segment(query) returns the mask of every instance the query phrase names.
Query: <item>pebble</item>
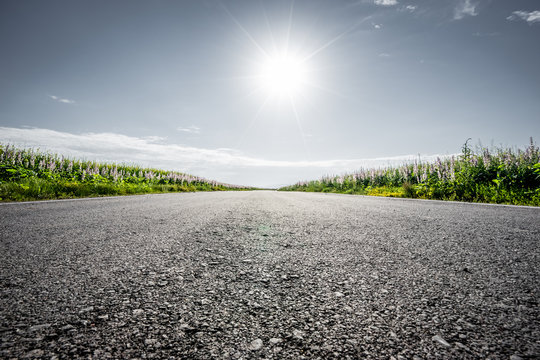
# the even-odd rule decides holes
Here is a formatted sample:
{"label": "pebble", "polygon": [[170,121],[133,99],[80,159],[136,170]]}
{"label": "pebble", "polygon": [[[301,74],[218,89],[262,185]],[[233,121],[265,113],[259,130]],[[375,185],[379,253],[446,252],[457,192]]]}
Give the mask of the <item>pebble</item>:
{"label": "pebble", "polygon": [[448,347],[452,346],[445,340],[440,336],[438,335],[436,335],[432,337],[432,340],[437,342],[447,347]]}
{"label": "pebble", "polygon": [[269,341],[270,343],[274,345],[283,341],[282,340],[281,338],[271,338]]}
{"label": "pebble", "polygon": [[30,327],[29,330],[30,331],[37,331],[42,330],[51,326],[52,325],[47,323],[45,324],[35,325]]}
{"label": "pebble", "polygon": [[304,332],[296,329],[294,330],[293,331],[293,337],[300,340],[303,340]]}
{"label": "pebble", "polygon": [[337,297],[343,297],[344,295],[344,294],[338,291],[334,292],[334,295]]}
{"label": "pebble", "polygon": [[256,351],[261,349],[263,345],[263,341],[260,339],[256,339],[251,342],[249,346],[249,350]]}
{"label": "pebble", "polygon": [[157,341],[156,339],[152,339],[148,338],[149,339],[145,339],[145,345],[154,345]]}
{"label": "pebble", "polygon": [[24,354],[24,358],[32,358],[41,357],[44,355],[44,351],[40,349],[35,349],[29,352],[25,355]]}
{"label": "pebble", "polygon": [[144,310],[142,309],[134,309],[133,311],[133,315],[135,316],[139,316],[144,314]]}

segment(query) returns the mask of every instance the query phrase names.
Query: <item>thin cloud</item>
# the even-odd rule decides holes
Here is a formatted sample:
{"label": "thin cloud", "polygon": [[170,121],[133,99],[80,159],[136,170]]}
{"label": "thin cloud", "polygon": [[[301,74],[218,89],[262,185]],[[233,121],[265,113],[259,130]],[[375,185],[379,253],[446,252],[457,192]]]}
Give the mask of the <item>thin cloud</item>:
{"label": "thin cloud", "polygon": [[398,1],[396,0],[376,0],[373,2],[377,5],[382,6],[393,6],[398,4]]}
{"label": "thin cloud", "polygon": [[536,22],[540,22],[540,11],[538,10],[529,12],[520,10],[521,11],[514,11],[511,15],[507,17],[507,20],[513,21],[514,20],[523,20],[530,24],[532,24]]}
{"label": "thin cloud", "polygon": [[409,5],[408,5],[404,8],[410,12],[414,12],[417,8],[417,6]]}
{"label": "thin cloud", "polygon": [[477,4],[473,4],[470,0],[463,0],[454,10],[454,20],[460,20],[466,17],[467,16],[477,16],[478,14],[477,9],[476,11]]}
{"label": "thin cloud", "polygon": [[70,104],[74,104],[75,102],[76,101],[65,98],[61,98],[57,96],[53,95],[48,96],[53,100],[60,103]]}
{"label": "thin cloud", "polygon": [[484,33],[480,32],[476,32],[472,34],[474,35],[472,36],[481,37],[493,37],[498,36],[501,34],[498,32],[490,32]]}
{"label": "thin cloud", "polygon": [[[78,158],[125,163],[134,163],[143,166],[188,172],[211,177],[213,171],[218,172],[223,169],[292,168],[314,168],[321,169],[321,173],[351,171],[361,168],[369,168],[385,166],[395,166],[418,159],[418,155],[408,155],[367,159],[340,159],[313,161],[302,161],[272,160],[248,156],[238,150],[228,148],[210,149],[193,147],[177,144],[165,144],[162,137],[151,136],[142,138],[113,133],[89,133],[75,134],[47,129],[35,128],[20,128],[0,127],[0,142],[12,144],[23,147],[36,148]],[[422,161],[433,161],[442,155],[422,156]]]}
{"label": "thin cloud", "polygon": [[383,58],[387,58],[391,56],[390,54],[386,53],[380,53],[378,56]]}
{"label": "thin cloud", "polygon": [[378,24],[372,23],[373,27],[376,29],[380,29],[382,28],[382,24]]}
{"label": "thin cloud", "polygon": [[178,127],[177,130],[177,131],[189,133],[194,134],[200,134],[201,130],[201,128],[196,126],[193,126],[193,125],[186,128],[182,127]]}

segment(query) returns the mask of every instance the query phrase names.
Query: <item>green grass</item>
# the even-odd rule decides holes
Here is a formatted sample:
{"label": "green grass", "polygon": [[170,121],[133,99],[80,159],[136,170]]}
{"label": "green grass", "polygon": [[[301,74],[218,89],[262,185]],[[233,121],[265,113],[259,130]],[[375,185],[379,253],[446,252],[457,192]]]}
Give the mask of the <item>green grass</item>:
{"label": "green grass", "polygon": [[480,148],[474,151],[468,146],[468,141],[464,144],[461,155],[438,160],[433,163],[416,162],[398,167],[378,169],[363,169],[357,172],[340,176],[326,177],[318,180],[301,182],[279,189],[283,191],[297,191],[322,192],[429,199],[540,206],[540,151],[532,140],[526,149],[496,149]]}
{"label": "green grass", "polygon": [[221,183],[194,176],[181,173],[120,164],[108,164],[89,161],[72,160],[53,154],[44,153],[30,149],[20,149],[12,146],[0,144],[0,201],[20,201],[122,195],[176,192],[246,190],[251,188]]}

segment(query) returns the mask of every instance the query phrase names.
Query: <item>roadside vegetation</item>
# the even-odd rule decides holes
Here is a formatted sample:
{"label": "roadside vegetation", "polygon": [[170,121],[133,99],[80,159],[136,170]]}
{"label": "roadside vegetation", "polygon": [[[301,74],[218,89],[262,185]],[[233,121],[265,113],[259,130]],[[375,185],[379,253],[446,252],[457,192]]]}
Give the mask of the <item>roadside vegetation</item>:
{"label": "roadside vegetation", "polygon": [[227,184],[177,172],[154,169],[125,165],[76,160],[31,149],[21,149],[13,146],[0,144],[0,201],[18,201],[120,195],[175,192],[242,190],[247,190],[247,187]]}
{"label": "roadside vegetation", "polygon": [[279,189],[283,191],[297,191],[338,193],[398,197],[448,200],[491,203],[540,206],[540,151],[531,138],[529,146],[524,149],[491,149],[480,147],[474,152],[468,144],[469,140],[464,144],[461,155],[437,160],[433,163],[423,163],[419,161],[397,167],[374,169],[362,169],[353,173],[339,176],[328,176],[312,181],[304,181]]}

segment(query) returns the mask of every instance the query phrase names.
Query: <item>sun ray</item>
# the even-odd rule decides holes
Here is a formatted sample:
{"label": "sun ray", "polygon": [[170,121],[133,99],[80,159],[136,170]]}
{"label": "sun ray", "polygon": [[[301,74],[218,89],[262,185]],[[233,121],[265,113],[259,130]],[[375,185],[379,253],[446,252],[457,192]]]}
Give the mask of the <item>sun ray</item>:
{"label": "sun ray", "polygon": [[[255,115],[251,120],[249,124],[244,130],[236,146],[236,148],[240,148],[243,143],[248,132],[259,118],[261,114],[263,109],[269,101],[271,97],[267,96],[257,111]],[[249,97],[250,95],[246,96]]]}
{"label": "sun ray", "polygon": [[304,84],[316,89],[321,90],[334,95],[347,99],[350,99],[350,97],[346,96],[347,95],[341,93],[336,90],[328,88],[310,81],[305,81]]}
{"label": "sun ray", "polygon": [[299,129],[303,144],[306,157],[307,160],[309,161],[311,157],[310,154],[305,137],[305,136],[300,120],[297,109],[292,96],[290,97],[289,97],[292,109]]}
{"label": "sun ray", "polygon": [[312,52],[303,59],[303,61],[307,61],[336,42],[337,41],[341,39],[341,38],[354,30],[360,25],[371,18],[371,16],[368,16],[352,25],[350,28],[345,31],[341,33]]}
{"label": "sun ray", "polygon": [[277,45],[275,39],[274,34],[271,27],[266,11],[262,2],[261,1],[261,5],[263,8],[263,13],[265,20],[270,36],[273,49],[274,52],[277,52]]}
{"label": "sun ray", "polygon": [[264,49],[253,37],[243,26],[232,14],[225,5],[224,3],[220,3],[225,11],[229,16],[231,19],[241,30],[251,42],[261,53],[264,56],[268,56],[268,54]]}
{"label": "sun ray", "polygon": [[287,30],[285,47],[285,51],[288,52],[289,48],[290,37],[292,26],[292,21],[294,6],[294,0],[291,3],[289,14],[289,18]]}

